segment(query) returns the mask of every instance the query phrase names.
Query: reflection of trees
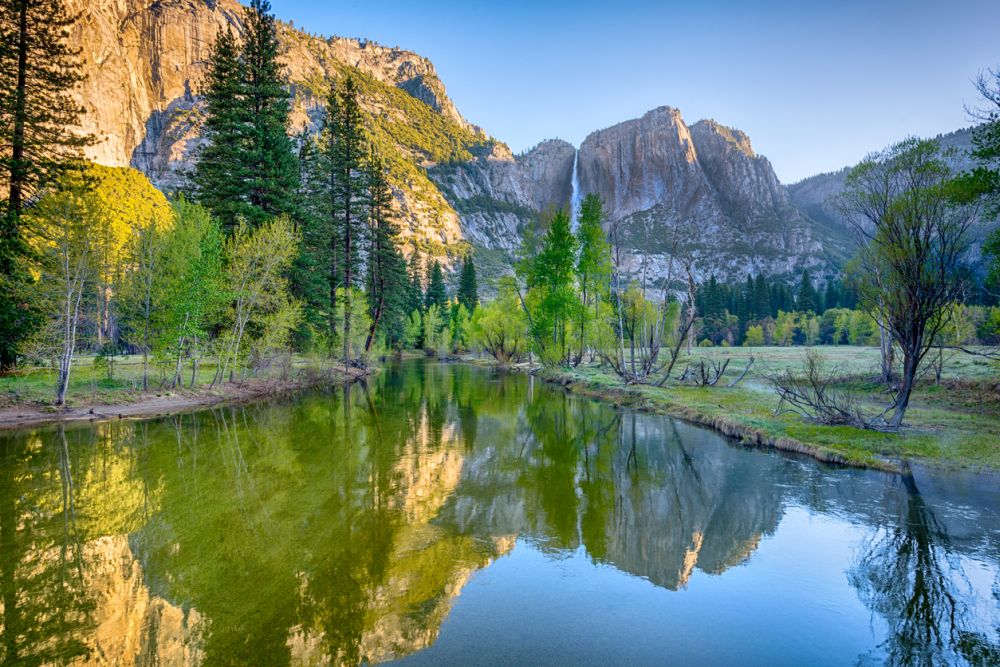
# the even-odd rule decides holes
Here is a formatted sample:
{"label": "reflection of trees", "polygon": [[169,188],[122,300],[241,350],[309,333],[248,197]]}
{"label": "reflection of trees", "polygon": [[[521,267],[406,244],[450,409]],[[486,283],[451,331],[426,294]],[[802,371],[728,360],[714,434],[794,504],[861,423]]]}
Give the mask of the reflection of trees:
{"label": "reflection of trees", "polygon": [[2,664],[37,665],[67,661],[87,654],[86,634],[92,626],[93,603],[85,586],[76,498],[67,432],[61,427],[42,441],[33,435],[13,434],[0,438],[0,601],[2,605]]}
{"label": "reflection of trees", "polygon": [[[599,403],[580,399],[546,386],[536,386],[530,399],[507,403],[506,428],[478,428],[478,447],[471,453],[460,485],[443,512],[441,521],[458,531],[477,535],[520,534],[547,549],[573,549],[582,542],[590,556],[669,588],[684,586],[694,567],[715,574],[743,561],[756,547],[761,536],[775,529],[781,513],[781,499],[771,485],[778,459],[740,456],[711,434],[659,417],[629,412],[624,414]],[[489,400],[496,413],[497,399]]]}
{"label": "reflection of trees", "polygon": [[966,585],[957,555],[952,553],[948,534],[920,493],[911,473],[890,482],[902,486],[901,493],[892,494],[898,501],[898,506],[883,528],[878,529],[862,548],[849,573],[849,579],[866,605],[885,620],[888,626],[888,637],[882,646],[886,653],[886,663],[894,665],[934,665],[952,663],[961,657],[973,664],[1000,664],[1000,648],[983,632],[971,630],[959,586]]}

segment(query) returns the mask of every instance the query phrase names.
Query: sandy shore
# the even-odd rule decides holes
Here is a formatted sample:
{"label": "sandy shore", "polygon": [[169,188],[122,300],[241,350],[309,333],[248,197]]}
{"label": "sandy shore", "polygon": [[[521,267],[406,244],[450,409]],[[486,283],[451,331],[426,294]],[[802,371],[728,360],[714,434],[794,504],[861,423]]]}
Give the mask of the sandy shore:
{"label": "sandy shore", "polygon": [[307,379],[285,380],[270,379],[260,380],[248,380],[241,383],[227,383],[211,389],[205,388],[176,390],[171,392],[153,392],[137,395],[132,401],[114,404],[99,403],[87,404],[60,409],[50,406],[26,404],[0,408],[0,431],[53,423],[92,422],[119,419],[149,418],[193,411],[220,404],[240,403],[288,394],[311,388],[349,383],[370,374],[371,370],[357,369],[337,369],[333,375]]}

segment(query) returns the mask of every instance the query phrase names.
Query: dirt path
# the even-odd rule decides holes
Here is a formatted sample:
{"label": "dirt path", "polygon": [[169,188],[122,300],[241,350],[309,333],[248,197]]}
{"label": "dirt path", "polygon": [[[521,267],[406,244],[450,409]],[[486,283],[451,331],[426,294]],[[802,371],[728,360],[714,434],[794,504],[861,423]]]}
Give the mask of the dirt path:
{"label": "dirt path", "polygon": [[121,419],[149,418],[192,411],[224,403],[239,403],[288,394],[314,387],[336,385],[353,382],[367,375],[370,371],[355,369],[338,370],[334,376],[304,380],[248,380],[242,383],[228,383],[212,389],[181,390],[172,392],[149,393],[137,396],[134,401],[114,404],[98,403],[59,409],[49,406],[29,404],[0,408],[0,431],[53,423],[91,422]]}

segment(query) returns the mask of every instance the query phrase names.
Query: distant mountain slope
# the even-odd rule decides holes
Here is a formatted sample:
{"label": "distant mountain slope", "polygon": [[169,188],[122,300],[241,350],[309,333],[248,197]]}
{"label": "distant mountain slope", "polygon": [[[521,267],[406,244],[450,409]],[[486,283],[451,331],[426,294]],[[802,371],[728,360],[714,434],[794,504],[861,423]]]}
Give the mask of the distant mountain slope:
{"label": "distant mountain slope", "polygon": [[[847,230],[848,223],[837,209],[835,198],[843,191],[847,176],[852,167],[848,166],[838,171],[816,175],[790,185],[787,188],[793,204],[810,217],[830,229],[839,230]],[[971,156],[973,128],[966,128],[936,137],[943,147],[951,152],[949,162],[952,168],[957,171],[969,170],[976,165]]]}

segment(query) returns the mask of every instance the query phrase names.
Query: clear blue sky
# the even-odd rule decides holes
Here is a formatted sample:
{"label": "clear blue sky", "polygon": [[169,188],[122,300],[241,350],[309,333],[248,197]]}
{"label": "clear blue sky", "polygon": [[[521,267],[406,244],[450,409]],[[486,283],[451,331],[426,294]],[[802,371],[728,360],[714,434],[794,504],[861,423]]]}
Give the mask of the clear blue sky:
{"label": "clear blue sky", "polygon": [[678,107],[689,124],[706,116],[746,131],[758,152],[768,156],[784,183],[853,163],[869,152],[909,135],[927,136],[969,125],[963,104],[978,101],[970,80],[983,68],[1000,64],[1000,0],[736,0],[671,2],[612,0],[483,2],[478,0],[272,0],[276,15],[314,33],[368,38],[390,46],[398,45],[430,58],[462,114],[519,152],[546,138],[559,137],[578,145],[589,132],[634,117],[662,104]]}

